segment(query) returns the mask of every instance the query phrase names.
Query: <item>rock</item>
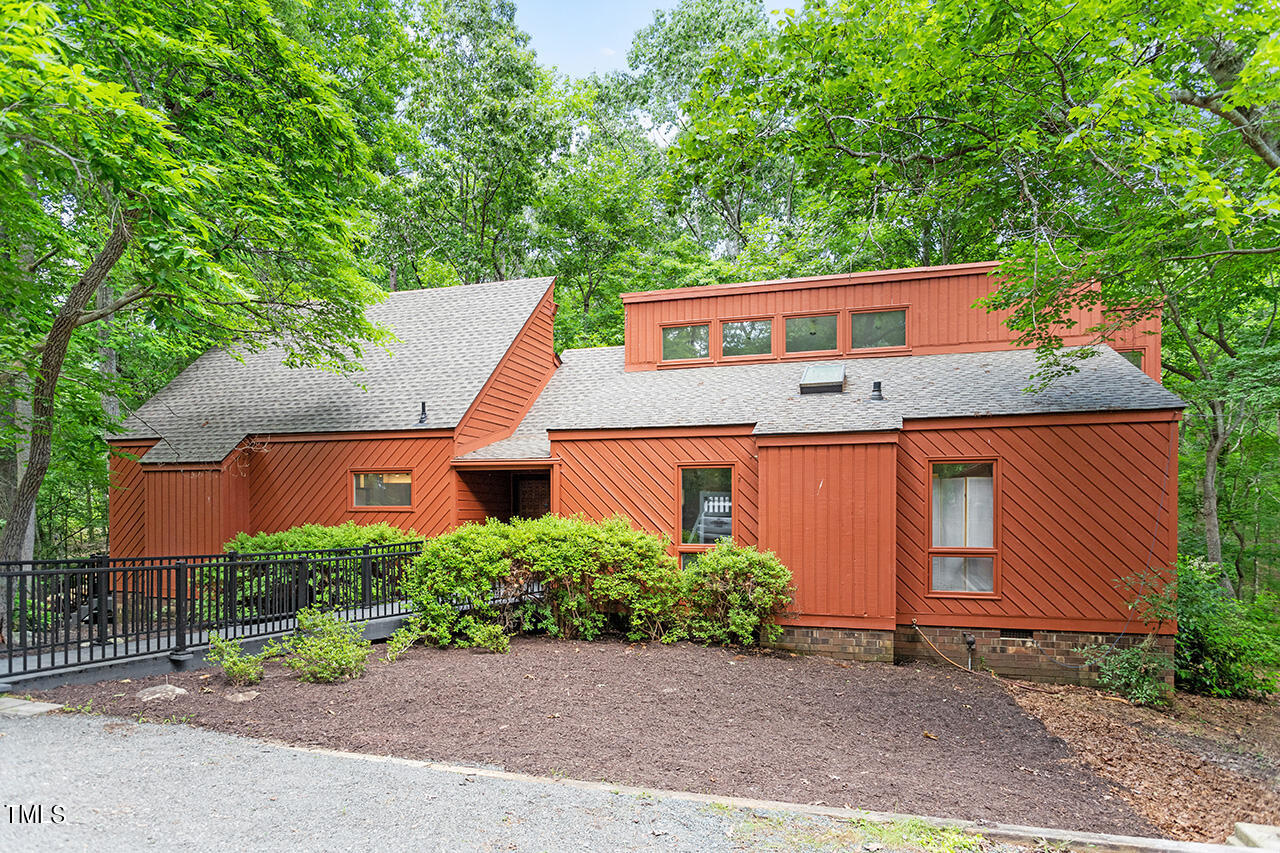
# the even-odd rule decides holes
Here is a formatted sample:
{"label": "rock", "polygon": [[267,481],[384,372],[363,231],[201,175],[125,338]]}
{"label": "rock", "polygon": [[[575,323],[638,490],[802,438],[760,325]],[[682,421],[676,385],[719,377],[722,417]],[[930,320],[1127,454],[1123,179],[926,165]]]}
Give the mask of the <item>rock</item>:
{"label": "rock", "polygon": [[226,694],[224,698],[228,701],[236,703],[248,702],[260,695],[259,691],[253,690],[243,690]]}
{"label": "rock", "polygon": [[187,694],[188,691],[175,685],[167,684],[162,685],[156,685],[139,691],[136,695],[141,701],[147,702],[163,698],[171,701],[179,695]]}

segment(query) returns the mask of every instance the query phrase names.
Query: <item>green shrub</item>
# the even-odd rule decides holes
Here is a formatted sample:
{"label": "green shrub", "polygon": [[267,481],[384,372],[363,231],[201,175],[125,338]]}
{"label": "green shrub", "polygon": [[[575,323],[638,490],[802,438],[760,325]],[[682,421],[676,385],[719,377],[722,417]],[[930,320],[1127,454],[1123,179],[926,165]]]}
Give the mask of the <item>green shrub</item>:
{"label": "green shrub", "polygon": [[1280,645],[1275,634],[1268,630],[1266,620],[1275,616],[1268,608],[1268,596],[1249,609],[1220,585],[1221,567],[1200,558],[1181,558],[1178,567],[1177,603],[1178,633],[1174,665],[1178,687],[1187,691],[1222,697],[1245,698],[1268,694],[1277,690],[1280,667]]}
{"label": "green shrub", "polygon": [[426,540],[422,554],[413,563],[404,584],[405,592],[413,602],[422,623],[425,639],[437,645],[449,645],[473,622],[496,621],[503,616],[491,602],[495,588],[513,581],[508,549],[509,526],[491,519],[483,524],[465,524],[451,532]]}
{"label": "green shrub", "polygon": [[361,526],[352,520],[336,526],[327,526],[316,524],[306,524],[283,531],[250,535],[242,531],[224,545],[224,551],[245,554],[357,548],[367,545],[378,545],[414,541],[420,538],[413,530],[406,531],[383,522]]}
{"label": "green shrub", "polygon": [[1173,666],[1169,654],[1159,651],[1155,635],[1148,635],[1139,643],[1126,647],[1114,647],[1110,645],[1094,645],[1080,649],[1087,662],[1099,667],[1099,683],[1138,705],[1158,706],[1168,703],[1171,691],[1163,676]]}
{"label": "green shrub", "polygon": [[774,642],[781,636],[781,628],[773,620],[792,600],[791,574],[773,553],[735,545],[730,540],[721,540],[713,549],[702,553],[682,571],[680,578],[682,632],[690,638],[706,643],[727,644],[733,642],[744,644]]}
{"label": "green shrub", "polygon": [[306,682],[331,683],[343,679],[359,677],[365,670],[367,659],[373,652],[371,644],[363,635],[363,625],[344,622],[331,613],[314,608],[305,608],[297,612],[297,627],[294,634],[287,638],[279,648],[285,666],[299,672],[299,678]]}
{"label": "green shrub", "polygon": [[220,666],[228,682],[234,685],[241,686],[256,684],[263,679],[264,661],[274,654],[275,647],[270,645],[257,655],[246,654],[240,644],[215,635],[211,638],[209,651],[206,655],[206,660]]}
{"label": "green shrub", "polygon": [[508,635],[502,626],[494,623],[483,623],[472,621],[466,626],[464,638],[459,640],[457,644],[462,647],[479,647],[486,648],[497,654],[504,654],[508,652],[510,644]]}
{"label": "green shrub", "polygon": [[424,639],[425,635],[423,623],[420,617],[415,616],[409,619],[387,639],[385,646],[385,659],[389,662],[394,662],[412,646]]}

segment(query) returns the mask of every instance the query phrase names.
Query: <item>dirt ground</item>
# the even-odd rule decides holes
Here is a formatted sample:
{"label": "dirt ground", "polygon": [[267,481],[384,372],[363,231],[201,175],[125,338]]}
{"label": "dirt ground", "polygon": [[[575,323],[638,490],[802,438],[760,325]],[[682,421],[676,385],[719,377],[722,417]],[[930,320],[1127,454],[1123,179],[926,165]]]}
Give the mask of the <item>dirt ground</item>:
{"label": "dirt ground", "polygon": [[1065,740],[1095,774],[1118,785],[1134,810],[1171,838],[1221,842],[1231,834],[1237,821],[1270,824],[1280,823],[1280,708],[1275,699],[1265,703],[1210,698],[1178,693],[1169,712],[1135,706],[1096,690],[1076,687],[1053,688],[1054,695],[1009,687],[1017,703],[1042,721],[1050,733]]}
{"label": "dirt ground", "polygon": [[[374,658],[365,677],[336,685],[306,685],[273,663],[254,700],[236,704],[225,698],[232,690],[215,669],[136,681],[58,688],[38,698],[107,714],[184,722],[221,731],[301,745],[500,767],[509,770],[635,785],[937,816],[1142,835],[1154,834],[1154,826],[1134,812],[1117,787],[1090,772],[995,680],[927,666],[859,665],[785,654],[746,654],[682,644],[671,647],[516,638],[508,655],[479,654],[463,650],[413,649],[393,665]],[[134,695],[142,688],[167,681],[190,691],[174,700],[143,703]]]}

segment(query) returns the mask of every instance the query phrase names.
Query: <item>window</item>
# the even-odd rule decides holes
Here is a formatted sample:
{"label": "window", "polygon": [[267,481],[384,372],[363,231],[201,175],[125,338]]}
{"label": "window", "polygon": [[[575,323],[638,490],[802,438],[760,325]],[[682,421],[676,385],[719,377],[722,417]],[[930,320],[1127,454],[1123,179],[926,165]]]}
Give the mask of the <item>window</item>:
{"label": "window", "polygon": [[721,324],[722,357],[732,357],[758,355],[767,355],[772,353],[772,319],[725,322]]}
{"label": "window", "polygon": [[813,317],[792,317],[786,319],[786,352],[790,353],[820,351],[837,349],[837,316],[833,314]]}
{"label": "window", "polygon": [[858,349],[906,346],[906,309],[899,310],[855,312],[851,313],[851,348]]}
{"label": "window", "polygon": [[354,505],[358,507],[411,507],[411,474],[407,472],[358,472],[353,474],[354,496]]}
{"label": "window", "polygon": [[680,512],[680,533],[679,542],[681,546],[711,546],[719,539],[733,536],[732,512],[733,506],[733,469],[729,467],[686,467],[679,469],[681,503]]}
{"label": "window", "polygon": [[989,461],[931,463],[931,590],[936,593],[973,594],[993,594],[995,590],[995,510],[994,463]]}
{"label": "window", "polygon": [[1143,368],[1143,349],[1121,351],[1119,354],[1140,370]]}
{"label": "window", "polygon": [[663,327],[662,356],[664,360],[674,360],[708,358],[710,354],[709,341],[709,324]]}

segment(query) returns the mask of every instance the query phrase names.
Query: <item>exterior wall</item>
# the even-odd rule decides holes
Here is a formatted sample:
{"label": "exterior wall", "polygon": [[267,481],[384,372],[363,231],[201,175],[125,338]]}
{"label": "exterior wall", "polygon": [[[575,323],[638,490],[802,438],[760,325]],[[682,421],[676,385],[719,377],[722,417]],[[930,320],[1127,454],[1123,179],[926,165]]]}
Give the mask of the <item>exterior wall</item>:
{"label": "exterior wall", "polygon": [[[443,532],[453,524],[454,476],[449,463],[454,447],[449,437],[381,437],[369,433],[362,438],[301,436],[258,439],[249,463],[248,489],[251,532],[274,532],[306,523],[336,525],[352,519],[363,525],[383,521],[428,536]],[[354,508],[351,473],[353,469],[409,470],[412,474],[412,509]]]}
{"label": "exterior wall", "polygon": [[[832,436],[810,437],[829,443],[792,446],[762,444],[759,451],[761,506],[760,547],[773,551],[792,572],[796,589],[793,611],[784,621],[807,626],[860,626],[892,630],[895,624],[896,509],[894,484],[896,457],[895,436],[872,436],[878,443],[866,443],[867,436]],[[837,443],[858,438],[859,443]]]}
{"label": "exterior wall", "polygon": [[621,513],[638,526],[676,539],[679,531],[678,466],[690,463],[732,463],[735,468],[734,540],[751,546],[759,542],[759,503],[757,457],[749,426],[737,429],[700,430],[695,428],[654,430],[603,431],[590,433],[552,433],[552,456],[562,459],[555,477],[552,511],[567,515],[580,513],[597,520]]}
{"label": "exterior wall", "polygon": [[144,472],[146,501],[144,556],[213,554],[220,553],[226,539],[225,508],[223,493],[223,473],[220,466],[186,466],[162,467],[148,466]]}
{"label": "exterior wall", "polygon": [[458,454],[462,454],[512,434],[549,380],[557,365],[554,349],[553,323],[555,312],[553,290],[549,289],[459,424],[456,433]]}
{"label": "exterior wall", "polygon": [[[1010,419],[966,420],[951,424],[918,421],[902,431],[898,447],[898,623],[916,620],[922,625],[1088,631],[1143,630],[1132,621],[1126,602],[1133,594],[1118,590],[1114,582],[1150,565],[1158,570],[1176,559],[1176,424],[1170,411],[1143,416],[1139,413]],[[948,457],[997,459],[998,522],[997,597],[973,597],[929,594],[928,557],[929,460]]]}
{"label": "exterior wall", "polygon": [[785,650],[859,661],[892,663],[894,659],[894,630],[831,628],[810,628],[789,626],[783,628],[783,637],[773,646]]}
{"label": "exterior wall", "polygon": [[482,522],[490,516],[506,521],[512,513],[511,500],[512,477],[509,472],[493,471],[457,471],[456,512],[457,523]]}
{"label": "exterior wall", "polygon": [[[1092,645],[1114,645],[1122,649],[1142,642],[1146,635],[1142,629],[1127,634],[1056,631],[1034,631],[1031,637],[1002,637],[1000,630],[976,628],[967,630],[976,640],[973,663],[974,669],[993,670],[1001,675],[1022,680],[1051,683],[1097,684],[1098,667],[1088,665],[1077,649]],[[967,629],[923,627],[918,631],[908,624],[898,628],[892,642],[893,656],[900,661],[926,660],[946,664],[939,652],[958,664],[967,665],[968,649],[963,636]],[[1165,634],[1157,639],[1158,647],[1172,659],[1175,637]],[[1171,669],[1165,672],[1165,682],[1172,688],[1174,675]],[[933,650],[920,636],[922,630],[938,651]]]}
{"label": "exterior wall", "polygon": [[142,555],[145,549],[146,523],[146,505],[145,479],[142,466],[138,459],[154,445],[154,440],[138,443],[112,443],[109,465],[108,518],[110,556],[129,557]]}
{"label": "exterior wall", "polygon": [[[973,303],[996,288],[990,274],[994,264],[976,264],[957,267],[824,277],[819,280],[683,289],[624,296],[627,370],[656,370],[661,359],[661,325],[671,323],[754,318],[845,309],[907,307],[907,348],[867,352],[866,356],[919,354],[1012,349],[1013,333],[1004,326],[1010,311],[987,312]],[[1161,377],[1159,359],[1160,323],[1157,317],[1116,334],[1112,343],[1118,349],[1143,349],[1143,369],[1158,382]],[[783,357],[781,332],[775,322],[773,355],[731,359],[732,363],[779,360]],[[1086,329],[1103,321],[1099,310],[1072,312],[1078,329]],[[1093,342],[1092,335],[1078,334],[1063,338],[1069,346]],[[787,360],[831,359],[829,354],[786,356]],[[846,324],[842,320],[839,329],[842,350],[848,347]],[[840,357],[856,356],[860,353],[845,351]]]}

